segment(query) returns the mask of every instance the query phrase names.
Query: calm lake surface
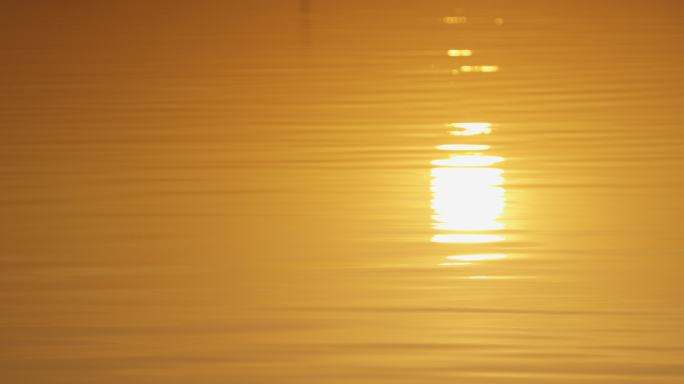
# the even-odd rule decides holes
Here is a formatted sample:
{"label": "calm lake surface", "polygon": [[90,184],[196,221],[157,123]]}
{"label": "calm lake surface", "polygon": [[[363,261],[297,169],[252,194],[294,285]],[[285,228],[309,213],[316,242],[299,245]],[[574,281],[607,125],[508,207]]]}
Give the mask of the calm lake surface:
{"label": "calm lake surface", "polygon": [[684,179],[684,26],[680,1],[444,1],[60,1],[28,0],[0,5],[0,342],[0,380],[4,383],[230,383],[363,384],[684,383]]}

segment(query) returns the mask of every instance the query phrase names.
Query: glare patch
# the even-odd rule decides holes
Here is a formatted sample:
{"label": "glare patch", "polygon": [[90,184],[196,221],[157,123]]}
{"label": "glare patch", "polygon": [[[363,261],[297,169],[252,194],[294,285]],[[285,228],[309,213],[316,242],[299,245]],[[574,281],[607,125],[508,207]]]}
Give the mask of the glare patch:
{"label": "glare patch", "polygon": [[[462,221],[452,220],[447,223],[433,223],[433,228],[443,230],[500,230],[505,229],[505,224],[492,221],[484,221],[464,220]],[[432,216],[437,220],[443,219],[445,217],[439,216]]]}
{"label": "glare patch", "polygon": [[[439,150],[474,151],[462,155],[453,154],[447,159],[434,160],[430,163],[441,167],[430,170],[432,175],[431,188],[432,194],[431,207],[434,211],[432,227],[437,230],[466,232],[434,235],[430,241],[441,243],[486,243],[506,240],[503,236],[488,234],[471,234],[475,231],[496,231],[505,229],[505,224],[497,221],[503,213],[506,203],[505,190],[498,186],[504,184],[503,169],[489,168],[489,166],[506,160],[501,156],[484,156],[475,151],[489,149],[489,145],[459,144],[437,146]],[[451,134],[459,136],[466,136],[491,133],[491,123],[473,122],[471,123],[451,123],[446,125],[454,129]],[[464,261],[502,258],[506,255],[465,255],[448,257]],[[460,265],[468,263],[444,263],[440,265]]]}
{"label": "glare patch", "polygon": [[460,72],[497,72],[499,69],[499,67],[495,65],[491,66],[461,66],[460,68]]}
{"label": "glare patch", "polygon": [[437,160],[430,162],[435,165],[446,166],[488,166],[498,162],[504,161],[504,158],[496,156],[453,156],[449,159]]}
{"label": "glare patch", "polygon": [[503,184],[503,177],[500,176],[504,171],[500,169],[492,168],[435,168],[431,170],[432,176],[436,178],[432,180],[433,187],[444,188],[448,186],[466,189],[477,187],[494,186]]}
{"label": "glare patch", "polygon": [[503,188],[498,187],[484,186],[480,188],[461,188],[457,186],[452,186],[448,184],[440,185],[434,185],[430,188],[433,192],[433,198],[441,200],[449,197],[453,197],[460,200],[476,200],[479,198],[490,200],[499,197],[504,201],[502,197],[505,192]]}
{"label": "glare patch", "polygon": [[457,144],[455,145],[441,145],[436,147],[437,149],[444,150],[462,150],[466,151],[473,150],[483,150],[488,149],[491,147],[487,145],[481,145],[461,144]]}
{"label": "glare patch", "polygon": [[432,239],[433,242],[448,243],[473,243],[492,242],[504,240],[505,238],[500,236],[494,235],[481,235],[477,234],[473,235],[463,234],[443,234],[441,235],[435,235]]}
{"label": "glare patch", "polygon": [[487,134],[491,133],[491,123],[450,123],[452,124],[447,124],[447,126],[460,129],[459,130],[450,132],[451,134],[461,136],[467,136],[479,134]]}
{"label": "glare patch", "polygon": [[448,50],[448,55],[452,57],[463,56],[471,56],[472,54],[472,50]]}
{"label": "glare patch", "polygon": [[506,255],[496,254],[491,254],[487,255],[473,255],[453,256],[449,256],[446,258],[450,259],[454,259],[468,261],[482,260],[493,259],[498,259],[507,257]]}
{"label": "glare patch", "polygon": [[431,206],[435,213],[432,217],[438,223],[433,223],[433,228],[441,230],[498,230],[505,229],[504,224],[496,221],[503,212],[505,205],[504,189],[496,186],[503,184],[502,170],[491,168],[436,168],[431,170],[434,177],[431,183],[432,198]]}
{"label": "glare patch", "polygon": [[443,18],[443,22],[446,24],[462,24],[467,22],[467,18],[463,16],[459,16],[461,17],[445,17]]}

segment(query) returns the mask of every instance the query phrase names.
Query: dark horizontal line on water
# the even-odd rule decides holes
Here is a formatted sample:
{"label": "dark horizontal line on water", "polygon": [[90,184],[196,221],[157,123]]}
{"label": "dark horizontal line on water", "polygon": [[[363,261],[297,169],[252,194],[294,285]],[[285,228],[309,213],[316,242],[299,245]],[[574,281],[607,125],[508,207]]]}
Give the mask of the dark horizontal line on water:
{"label": "dark horizontal line on water", "polygon": [[273,307],[271,308],[255,308],[258,310],[283,311],[338,312],[385,312],[389,313],[396,312],[412,312],[419,313],[423,312],[438,313],[490,313],[495,314],[499,313],[504,314],[537,314],[560,315],[644,315],[654,316],[654,313],[640,312],[614,311],[597,311],[575,310],[549,310],[527,309],[499,308],[454,307],[280,307],[282,308]]}

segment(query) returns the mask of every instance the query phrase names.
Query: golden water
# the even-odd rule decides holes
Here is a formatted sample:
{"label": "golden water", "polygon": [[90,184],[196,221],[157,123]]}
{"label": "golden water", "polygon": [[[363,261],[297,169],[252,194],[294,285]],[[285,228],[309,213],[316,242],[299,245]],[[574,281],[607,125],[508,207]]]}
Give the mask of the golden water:
{"label": "golden water", "polygon": [[684,31],[680,2],[662,0],[613,2],[519,0],[515,1],[259,1],[17,2],[0,5],[0,181],[1,383],[508,383],[684,383],[683,169]]}

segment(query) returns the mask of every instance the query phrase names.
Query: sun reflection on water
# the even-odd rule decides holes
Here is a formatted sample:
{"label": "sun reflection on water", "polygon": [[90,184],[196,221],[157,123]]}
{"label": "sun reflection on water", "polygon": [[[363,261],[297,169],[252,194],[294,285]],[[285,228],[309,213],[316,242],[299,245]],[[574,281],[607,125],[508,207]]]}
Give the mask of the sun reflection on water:
{"label": "sun reflection on water", "polygon": [[467,22],[467,18],[463,16],[457,17],[452,16],[450,17],[445,17],[443,18],[443,22],[446,24],[463,24]]}
{"label": "sun reflection on water", "polygon": [[[489,145],[476,144],[449,144],[436,147],[441,150],[462,151],[447,158],[434,160],[430,163],[440,167],[431,169],[432,180],[431,185],[432,197],[431,206],[434,211],[432,228],[441,231],[453,231],[450,233],[433,235],[432,241],[439,243],[486,243],[502,241],[505,237],[489,233],[470,233],[474,231],[497,231],[505,229],[505,223],[497,221],[503,213],[506,203],[503,174],[505,170],[488,167],[506,160],[501,156],[486,156],[474,151],[491,149]],[[490,123],[451,123],[446,126],[457,129],[449,133],[459,136],[486,135],[492,132]],[[449,256],[446,258],[464,261],[474,261],[505,258],[507,255],[493,254]],[[440,265],[467,265],[472,263],[444,263]]]}
{"label": "sun reflection on water", "polygon": [[432,239],[433,242],[449,243],[473,243],[492,242],[504,240],[506,238],[499,236],[495,235],[475,234],[472,235],[468,234],[440,234],[438,235],[434,235]]}
{"label": "sun reflection on water", "polygon": [[494,163],[504,161],[504,158],[495,156],[488,156],[468,155],[465,156],[453,156],[449,159],[433,160],[435,161],[430,162],[435,165],[452,166],[486,166],[494,164]]}
{"label": "sun reflection on water", "polygon": [[454,150],[465,151],[482,150],[490,148],[490,146],[486,145],[461,144],[457,144],[453,145],[441,145],[436,147],[437,149],[444,150]]}
{"label": "sun reflection on water", "polygon": [[449,132],[454,135],[461,136],[467,136],[481,134],[487,134],[491,133],[491,124],[487,123],[451,123],[446,126],[459,129]]}
{"label": "sun reflection on water", "polygon": [[461,66],[460,69],[461,72],[498,72],[499,68],[498,66],[494,65],[482,65],[478,66]]}
{"label": "sun reflection on water", "polygon": [[503,177],[499,176],[505,172],[501,169],[489,168],[435,168],[430,171],[434,178],[432,182],[432,186],[443,186],[448,185],[460,189],[465,189],[476,186],[493,186],[503,184]]}
{"label": "sun reflection on water", "polygon": [[465,49],[467,50],[449,50],[447,53],[448,55],[452,57],[461,56],[471,56],[473,51]]}
{"label": "sun reflection on water", "polygon": [[449,256],[446,258],[450,259],[454,259],[468,261],[479,260],[496,259],[505,258],[506,256],[507,255],[495,254],[492,254],[488,255],[471,255],[453,256]]}
{"label": "sun reflection on water", "polygon": [[433,177],[431,189],[433,193],[432,207],[435,212],[432,218],[440,223],[433,223],[433,228],[445,230],[495,230],[504,229],[504,224],[495,221],[502,214],[505,206],[504,189],[496,186],[503,183],[502,170],[489,168],[434,168],[432,172]]}

